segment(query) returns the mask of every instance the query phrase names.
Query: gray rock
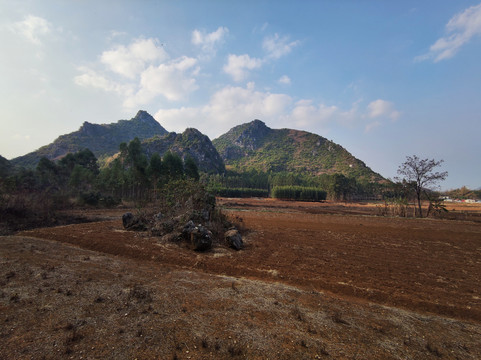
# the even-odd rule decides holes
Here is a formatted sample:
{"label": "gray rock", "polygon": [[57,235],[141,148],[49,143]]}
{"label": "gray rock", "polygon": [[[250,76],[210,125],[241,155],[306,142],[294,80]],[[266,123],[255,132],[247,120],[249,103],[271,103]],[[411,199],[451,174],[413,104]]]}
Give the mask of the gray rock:
{"label": "gray rock", "polygon": [[139,231],[145,231],[147,227],[146,226],[140,217],[134,216],[132,213],[128,212],[124,214],[123,213],[122,220],[124,228],[128,230]]}
{"label": "gray rock", "polygon": [[212,233],[208,229],[201,225],[197,225],[190,233],[190,239],[192,247],[196,251],[204,251],[209,250],[212,246]]}
{"label": "gray rock", "polygon": [[163,236],[172,232],[176,230],[177,222],[175,219],[167,219],[164,221],[159,221],[154,224],[151,229],[151,234],[154,236]]}
{"label": "gray rock", "polygon": [[164,217],[164,215],[160,212],[156,214],[153,217],[154,222],[156,222],[161,221]]}
{"label": "gray rock", "polygon": [[134,216],[132,213],[128,212],[122,215],[122,217],[123,227],[127,229],[133,225],[134,221]]}
{"label": "gray rock", "polygon": [[182,235],[183,235],[185,239],[190,240],[190,235],[192,232],[196,227],[193,221],[191,220],[184,225],[184,226],[182,230]]}
{"label": "gray rock", "polygon": [[203,209],[202,212],[202,217],[204,221],[209,221],[210,217],[210,210],[208,209]]}
{"label": "gray rock", "polygon": [[232,229],[225,232],[224,236],[226,241],[229,245],[231,247],[235,249],[235,250],[239,250],[243,248],[243,242],[242,237],[238,230],[234,229]]}

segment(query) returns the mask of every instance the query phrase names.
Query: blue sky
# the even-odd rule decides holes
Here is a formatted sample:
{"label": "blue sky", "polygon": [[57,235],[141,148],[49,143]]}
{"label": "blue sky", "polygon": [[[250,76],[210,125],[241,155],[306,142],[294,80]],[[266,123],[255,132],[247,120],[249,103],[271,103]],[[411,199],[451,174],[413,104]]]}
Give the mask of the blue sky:
{"label": "blue sky", "polygon": [[320,1],[309,0],[301,1],[88,1],[0,1],[0,79],[0,154],[7,158],[23,155],[51,142],[60,135],[77,130],[83,122],[106,123],[132,118],[139,109],[147,110],[169,131],[181,132],[188,127],[195,127],[213,139],[238,124],[261,118],[271,128],[295,128],[319,134],[338,143],[385,177],[394,177],[398,167],[408,155],[445,160],[442,169],[450,173],[442,188],[481,187],[481,169],[478,158],[481,153],[481,1]]}

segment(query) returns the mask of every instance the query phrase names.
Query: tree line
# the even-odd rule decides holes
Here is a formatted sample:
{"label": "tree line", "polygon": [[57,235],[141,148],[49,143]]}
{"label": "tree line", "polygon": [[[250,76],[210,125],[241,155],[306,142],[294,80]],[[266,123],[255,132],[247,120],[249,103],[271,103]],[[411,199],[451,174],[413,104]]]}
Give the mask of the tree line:
{"label": "tree line", "polygon": [[158,153],[154,153],[149,160],[144,153],[139,140],[140,139],[136,138],[128,144],[124,143],[120,144],[120,151],[117,157],[109,164],[102,169],[99,175],[98,183],[98,187],[101,192],[118,198],[137,199],[144,199],[150,196],[156,196],[158,190],[162,185],[174,180],[185,179],[191,179],[198,181],[200,177],[198,168],[195,162],[190,156],[186,156],[184,160],[178,155],[169,151],[165,153],[162,158]]}
{"label": "tree line", "polygon": [[[101,168],[95,155],[88,149],[69,154],[57,161],[41,158],[35,170],[21,169],[12,173],[4,166],[0,167],[0,207],[5,208],[11,200],[35,196],[42,198],[36,202],[43,204],[54,203],[59,207],[65,206],[73,197],[81,204],[100,204],[111,205],[123,200],[147,201],[159,198],[165,185],[178,180],[187,179],[201,182],[214,195],[230,197],[274,197],[284,199],[320,201],[327,199],[341,201],[373,199],[404,203],[409,199],[416,199],[418,216],[423,216],[422,199],[434,202],[438,195],[431,186],[446,178],[448,172],[438,172],[434,170],[443,162],[410,156],[398,169],[399,178],[394,181],[370,182],[338,174],[314,174],[285,172],[269,173],[254,170],[241,173],[227,170],[224,174],[200,174],[195,162],[189,155],[183,159],[175,153],[167,152],[162,157],[157,153],[147,159],[139,139],[135,138],[132,142],[119,144],[119,152],[110,162]],[[460,195],[477,194],[464,188],[459,191]]]}
{"label": "tree line", "polygon": [[7,202],[29,194],[43,195],[51,201],[55,202],[57,207],[64,207],[72,198],[76,198],[78,203],[95,205],[99,203],[110,205],[117,203],[122,199],[133,200],[152,200],[158,193],[159,188],[168,183],[175,180],[188,179],[198,181],[200,177],[198,168],[194,160],[187,156],[184,160],[177,154],[170,152],[165,153],[162,158],[159,154],[153,154],[149,160],[144,153],[139,139],[135,138],[132,142],[120,144],[119,153],[111,163],[100,169],[98,160],[92,152],[88,149],[69,154],[57,161],[52,161],[45,157],[41,158],[34,170],[22,169],[6,174],[0,174],[0,205],[7,206]]}

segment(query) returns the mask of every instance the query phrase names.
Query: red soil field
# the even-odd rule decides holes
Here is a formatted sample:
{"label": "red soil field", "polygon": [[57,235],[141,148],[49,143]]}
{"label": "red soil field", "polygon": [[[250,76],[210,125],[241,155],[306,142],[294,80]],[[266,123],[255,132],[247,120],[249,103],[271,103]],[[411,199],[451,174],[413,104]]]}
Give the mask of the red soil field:
{"label": "red soil field", "polygon": [[253,199],[249,200],[219,201],[228,215],[248,230],[245,251],[235,252],[219,249],[203,254],[168,243],[161,244],[158,239],[147,234],[124,231],[120,219],[27,231],[20,234],[69,243],[88,249],[121,256],[153,261],[214,273],[285,283],[319,291],[327,291],[345,296],[426,312],[466,319],[481,321],[481,224],[467,222],[429,219],[393,218],[358,215],[363,210],[355,206],[300,203]]}
{"label": "red soil field", "polygon": [[[197,253],[182,244],[164,242],[146,233],[136,233],[123,230],[120,216],[124,210],[108,213],[115,219],[51,228],[44,228],[18,233],[19,237],[50,240],[121,259],[137,263],[152,269],[174,269],[196,273],[195,277],[220,276],[232,280],[231,290],[236,294],[254,281],[257,286],[288,286],[285,291],[298,291],[303,295],[298,297],[296,306],[301,306],[298,319],[314,317],[314,298],[320,294],[331,302],[330,309],[337,307],[332,318],[340,317],[334,323],[360,326],[357,333],[349,333],[352,339],[351,352],[336,352],[334,348],[343,335],[336,339],[325,337],[321,345],[316,340],[322,332],[311,325],[305,332],[307,338],[292,348],[276,337],[266,340],[270,347],[266,353],[246,350],[219,354],[211,351],[209,356],[198,351],[190,352],[192,358],[221,358],[225,357],[260,358],[310,358],[318,357],[379,359],[390,358],[475,358],[481,354],[481,267],[481,223],[472,221],[404,218],[371,216],[375,211],[375,205],[285,202],[267,199],[219,199],[218,204],[228,216],[243,229],[245,248],[239,252],[219,246],[206,253]],[[397,316],[386,314],[400,308],[409,313],[395,332],[391,325],[381,328],[381,332],[391,332],[390,339],[399,339],[408,327],[412,326],[419,349],[406,343],[392,352],[381,351],[373,342],[379,334],[372,330],[382,322]],[[409,325],[408,317],[429,319],[434,333],[419,325]],[[256,313],[267,321],[273,321],[271,311]],[[281,335],[279,328],[270,328],[265,323],[267,333]],[[368,309],[371,313],[360,320],[359,309]],[[262,319],[254,316],[252,325],[258,326]],[[317,347],[303,347],[312,339]],[[420,336],[432,339],[421,345]],[[352,320],[347,320],[339,314],[350,314]],[[244,318],[239,326],[245,329],[247,325]],[[193,302],[185,307],[197,306]],[[292,326],[284,324],[286,331]],[[272,349],[282,347],[277,353]]]}

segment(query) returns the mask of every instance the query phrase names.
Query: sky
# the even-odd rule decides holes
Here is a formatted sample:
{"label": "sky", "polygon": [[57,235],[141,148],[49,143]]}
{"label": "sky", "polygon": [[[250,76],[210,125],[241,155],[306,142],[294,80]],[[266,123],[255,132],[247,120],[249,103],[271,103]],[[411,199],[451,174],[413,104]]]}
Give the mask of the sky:
{"label": "sky", "polygon": [[237,1],[205,0],[186,1],[70,0],[15,1],[0,0],[0,155],[10,159],[28,153],[54,141],[58,136],[78,130],[84,121],[102,124],[133,118],[139,109],[146,110],[168,131],[182,132],[189,127],[196,128],[213,139],[237,125],[259,119],[272,128],[292,128],[316,133],[341,145],[381,175],[392,179],[408,155],[445,161],[438,170],[450,173],[440,188],[481,187],[481,42],[481,1],[457,0],[390,1],[372,0]]}

